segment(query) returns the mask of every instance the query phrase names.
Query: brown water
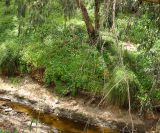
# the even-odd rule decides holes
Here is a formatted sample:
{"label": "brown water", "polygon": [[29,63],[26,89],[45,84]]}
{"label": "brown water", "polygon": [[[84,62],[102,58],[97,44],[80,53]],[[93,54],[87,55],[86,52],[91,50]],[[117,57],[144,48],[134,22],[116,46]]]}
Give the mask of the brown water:
{"label": "brown water", "polygon": [[9,101],[2,99],[0,99],[0,103],[3,102],[5,102],[5,106],[6,105],[16,111],[19,112],[25,113],[33,118],[46,125],[54,129],[55,129],[54,133],[117,133],[119,132],[111,129],[105,128],[101,128],[84,124],[74,122],[70,120],[64,118],[60,118],[52,114],[48,113],[46,113],[34,110],[34,109],[29,106],[24,105],[19,103]]}

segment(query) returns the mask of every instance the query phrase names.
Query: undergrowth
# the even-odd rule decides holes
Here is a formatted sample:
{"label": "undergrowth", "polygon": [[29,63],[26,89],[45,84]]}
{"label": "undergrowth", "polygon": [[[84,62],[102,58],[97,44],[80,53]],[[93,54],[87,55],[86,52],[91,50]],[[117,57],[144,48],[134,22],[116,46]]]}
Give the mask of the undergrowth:
{"label": "undergrowth", "polygon": [[[38,70],[43,69],[41,80],[48,86],[55,83],[56,89],[55,87],[56,92],[63,94],[68,94],[77,95],[79,91],[83,91],[92,92],[93,95],[97,94],[103,96],[108,95],[106,100],[115,105],[122,106],[128,104],[127,90],[128,85],[126,84],[126,80],[128,81],[131,98],[132,103],[143,104],[149,99],[150,102],[159,101],[160,97],[159,89],[160,83],[159,73],[160,63],[160,44],[159,32],[157,22],[153,22],[150,13],[145,12],[139,17],[137,16],[133,18],[130,14],[117,14],[116,28],[117,36],[117,39],[111,31],[101,28],[100,35],[101,44],[97,46],[90,45],[84,23],[81,15],[66,17],[64,21],[62,10],[62,5],[57,1],[49,3],[42,2],[43,7],[42,12],[39,6],[31,2],[26,4],[33,4],[37,8],[29,8],[30,10],[26,13],[26,17],[16,15],[18,6],[11,3],[11,8],[4,8],[4,2],[0,1],[0,10],[4,11],[0,13],[0,73],[9,76],[17,75],[23,73],[32,74],[33,69]],[[117,40],[121,43],[124,41],[128,43],[132,42],[136,49],[135,51],[123,50],[117,47]],[[130,16],[134,21],[128,24]],[[94,11],[90,11],[91,16],[91,20],[94,19],[92,12]],[[123,67],[120,63],[120,57],[123,61]],[[71,12],[71,14],[76,14],[76,12]],[[120,56],[120,51],[122,55]]]}

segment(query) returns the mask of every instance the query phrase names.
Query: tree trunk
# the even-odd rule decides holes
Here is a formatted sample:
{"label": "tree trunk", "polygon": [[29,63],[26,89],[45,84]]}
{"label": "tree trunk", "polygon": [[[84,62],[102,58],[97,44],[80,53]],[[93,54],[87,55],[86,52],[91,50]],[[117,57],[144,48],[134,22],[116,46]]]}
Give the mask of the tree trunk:
{"label": "tree trunk", "polygon": [[99,0],[95,0],[95,28],[96,36],[99,36],[100,22],[100,1]]}
{"label": "tree trunk", "polygon": [[103,21],[103,26],[104,28],[109,27],[108,23],[109,13],[110,8],[111,0],[104,0],[104,15],[105,13]]}
{"label": "tree trunk", "polygon": [[89,37],[89,38],[91,42],[91,44],[95,44],[96,40],[96,35],[95,30],[93,26],[90,18],[88,14],[88,12],[82,0],[76,0],[78,6],[81,10],[83,18],[84,19],[87,30]]}
{"label": "tree trunk", "polygon": [[113,22],[112,29],[116,30],[115,29],[115,22],[116,24],[115,20],[115,16],[116,4],[116,0],[114,0],[113,3],[113,7],[112,16],[112,20]]}

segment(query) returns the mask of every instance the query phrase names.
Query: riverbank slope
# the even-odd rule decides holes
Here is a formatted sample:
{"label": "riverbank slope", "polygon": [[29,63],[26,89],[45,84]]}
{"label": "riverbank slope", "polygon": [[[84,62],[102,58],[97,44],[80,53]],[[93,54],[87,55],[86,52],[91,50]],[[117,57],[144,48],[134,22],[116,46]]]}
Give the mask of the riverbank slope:
{"label": "riverbank slope", "polygon": [[[70,119],[74,121],[78,121],[84,123],[90,122],[89,123],[89,124],[98,126],[103,127],[107,127],[113,129],[117,129],[121,130],[129,128],[130,130],[131,126],[131,120],[127,111],[119,109],[119,108],[111,106],[109,106],[102,108],[98,108],[96,104],[92,104],[83,97],[62,97],[54,93],[52,89],[51,88],[47,88],[33,81],[30,77],[26,76],[26,77],[18,79],[15,83],[13,80],[5,79],[0,78],[0,98],[10,99],[11,101],[18,102],[23,104],[27,104],[33,107],[34,109],[39,110],[44,112],[48,112],[58,115],[56,116],[64,117]],[[145,124],[136,114],[132,114],[133,120],[133,122],[135,126],[135,131],[138,132],[145,132]]]}

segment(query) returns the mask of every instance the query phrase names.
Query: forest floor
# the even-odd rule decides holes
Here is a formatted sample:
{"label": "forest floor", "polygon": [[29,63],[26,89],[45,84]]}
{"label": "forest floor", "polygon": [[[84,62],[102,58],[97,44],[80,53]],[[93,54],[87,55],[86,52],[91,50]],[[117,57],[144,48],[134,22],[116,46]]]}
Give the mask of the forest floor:
{"label": "forest floor", "polygon": [[[90,124],[102,127],[108,127],[114,129],[122,129],[123,126],[130,127],[131,123],[131,120],[127,110],[123,110],[118,108],[118,107],[109,106],[101,108],[97,107],[97,104],[92,103],[92,105],[89,100],[86,101],[85,97],[63,97],[59,95],[55,94],[51,88],[47,88],[39,84],[31,79],[31,78],[27,76],[23,78],[17,78],[17,80],[13,79],[0,78],[0,98],[7,99],[8,99],[14,102],[17,102],[29,105],[33,107],[34,109],[43,111],[44,112],[49,112],[53,113],[62,117],[65,117],[69,119],[73,119],[75,121],[87,122],[87,118],[88,119],[90,120]],[[137,129],[137,133],[145,130],[145,125],[146,123],[135,114],[132,114],[134,124]],[[1,123],[5,123],[4,122],[8,116],[4,117],[4,120],[2,116],[1,116],[0,120],[0,127],[5,126],[1,124]],[[7,123],[12,123],[13,125],[13,122],[8,118],[7,121],[11,121]],[[23,116],[19,116],[18,118],[23,120]],[[150,126],[154,124],[150,123],[149,123]],[[2,103],[0,103],[1,107]]]}

